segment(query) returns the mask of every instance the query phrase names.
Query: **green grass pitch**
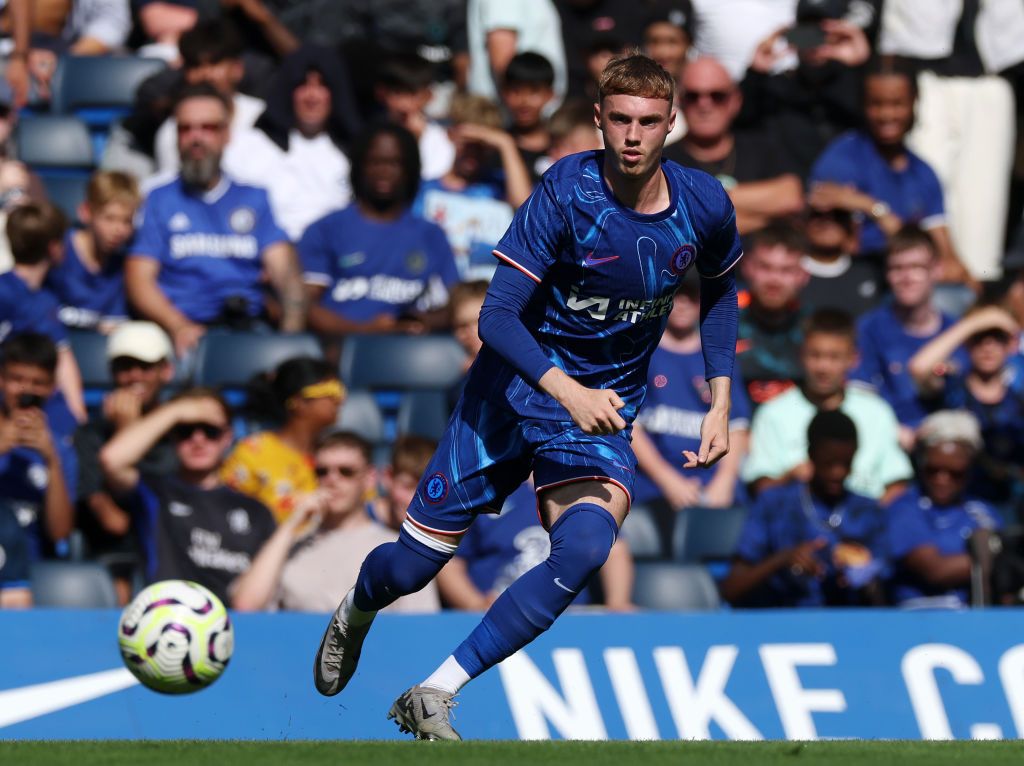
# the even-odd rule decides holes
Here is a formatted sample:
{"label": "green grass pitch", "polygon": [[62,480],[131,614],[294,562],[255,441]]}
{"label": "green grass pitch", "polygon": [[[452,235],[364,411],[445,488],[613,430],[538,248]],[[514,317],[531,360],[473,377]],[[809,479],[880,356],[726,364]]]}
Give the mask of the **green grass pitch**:
{"label": "green grass pitch", "polygon": [[402,742],[233,742],[229,741],[25,742],[0,742],[0,764],[15,766],[215,766],[349,766],[399,764],[406,766],[577,766],[670,766],[812,766],[839,766],[868,764],[872,766],[921,766],[1019,764],[1024,758],[1024,741],[984,742],[886,742],[841,741],[806,743],[781,742],[755,743],[686,742],[506,742],[472,741],[460,743]]}

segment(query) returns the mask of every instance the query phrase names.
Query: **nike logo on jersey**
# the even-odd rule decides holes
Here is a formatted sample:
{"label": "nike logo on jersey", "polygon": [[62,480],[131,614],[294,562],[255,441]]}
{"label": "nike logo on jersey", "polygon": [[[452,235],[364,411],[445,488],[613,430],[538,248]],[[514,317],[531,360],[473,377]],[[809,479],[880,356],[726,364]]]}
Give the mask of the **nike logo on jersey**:
{"label": "nike logo on jersey", "polygon": [[570,593],[574,594],[577,592],[567,587],[561,583],[560,578],[555,577],[553,581],[555,585],[564,590]]}
{"label": "nike logo on jersey", "polygon": [[588,252],[583,262],[585,266],[591,267],[616,260],[620,257],[618,255],[608,256],[609,257],[594,258],[593,251]]}

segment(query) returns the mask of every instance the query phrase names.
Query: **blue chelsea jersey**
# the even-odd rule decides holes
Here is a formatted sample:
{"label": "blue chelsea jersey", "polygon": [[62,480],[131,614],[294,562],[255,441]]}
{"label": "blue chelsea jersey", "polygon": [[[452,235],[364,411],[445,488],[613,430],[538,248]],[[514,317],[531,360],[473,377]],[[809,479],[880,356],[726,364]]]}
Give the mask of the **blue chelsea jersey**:
{"label": "blue chelsea jersey", "polygon": [[[662,335],[680,279],[692,265],[704,277],[716,277],[730,270],[742,255],[733,207],[721,184],[709,175],[662,160],[671,200],[665,210],[654,214],[641,214],[616,200],[602,175],[603,150],[570,155],[554,165],[518,212],[493,253],[498,259],[515,267],[539,284],[521,319],[550,361],[587,388],[613,388],[626,403],[620,414],[631,423],[645,397],[648,362]],[[524,380],[503,358],[485,345],[470,373],[466,392],[508,405],[521,416],[560,420],[571,419],[562,405]]]}

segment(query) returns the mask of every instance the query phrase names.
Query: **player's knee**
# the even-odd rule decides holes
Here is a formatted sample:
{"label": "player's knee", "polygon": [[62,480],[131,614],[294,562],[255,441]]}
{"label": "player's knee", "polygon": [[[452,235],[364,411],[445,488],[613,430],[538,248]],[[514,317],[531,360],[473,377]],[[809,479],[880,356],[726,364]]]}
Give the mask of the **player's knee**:
{"label": "player's knee", "polygon": [[590,503],[580,503],[566,510],[551,530],[552,555],[572,566],[576,571],[591,573],[599,568],[604,564],[617,537],[618,527],[614,519],[607,510],[598,505]]}

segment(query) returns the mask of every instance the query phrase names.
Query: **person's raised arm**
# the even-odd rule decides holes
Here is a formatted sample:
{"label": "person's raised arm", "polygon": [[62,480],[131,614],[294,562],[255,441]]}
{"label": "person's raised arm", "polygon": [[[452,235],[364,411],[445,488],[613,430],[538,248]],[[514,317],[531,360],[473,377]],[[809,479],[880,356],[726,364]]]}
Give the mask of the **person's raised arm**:
{"label": "person's raised arm", "polygon": [[976,333],[991,329],[1000,329],[1015,337],[1019,330],[1017,324],[1005,310],[995,306],[989,306],[970,313],[927,343],[909,360],[907,368],[919,387],[925,390],[935,390],[941,388],[943,377],[942,368],[966,340]]}

